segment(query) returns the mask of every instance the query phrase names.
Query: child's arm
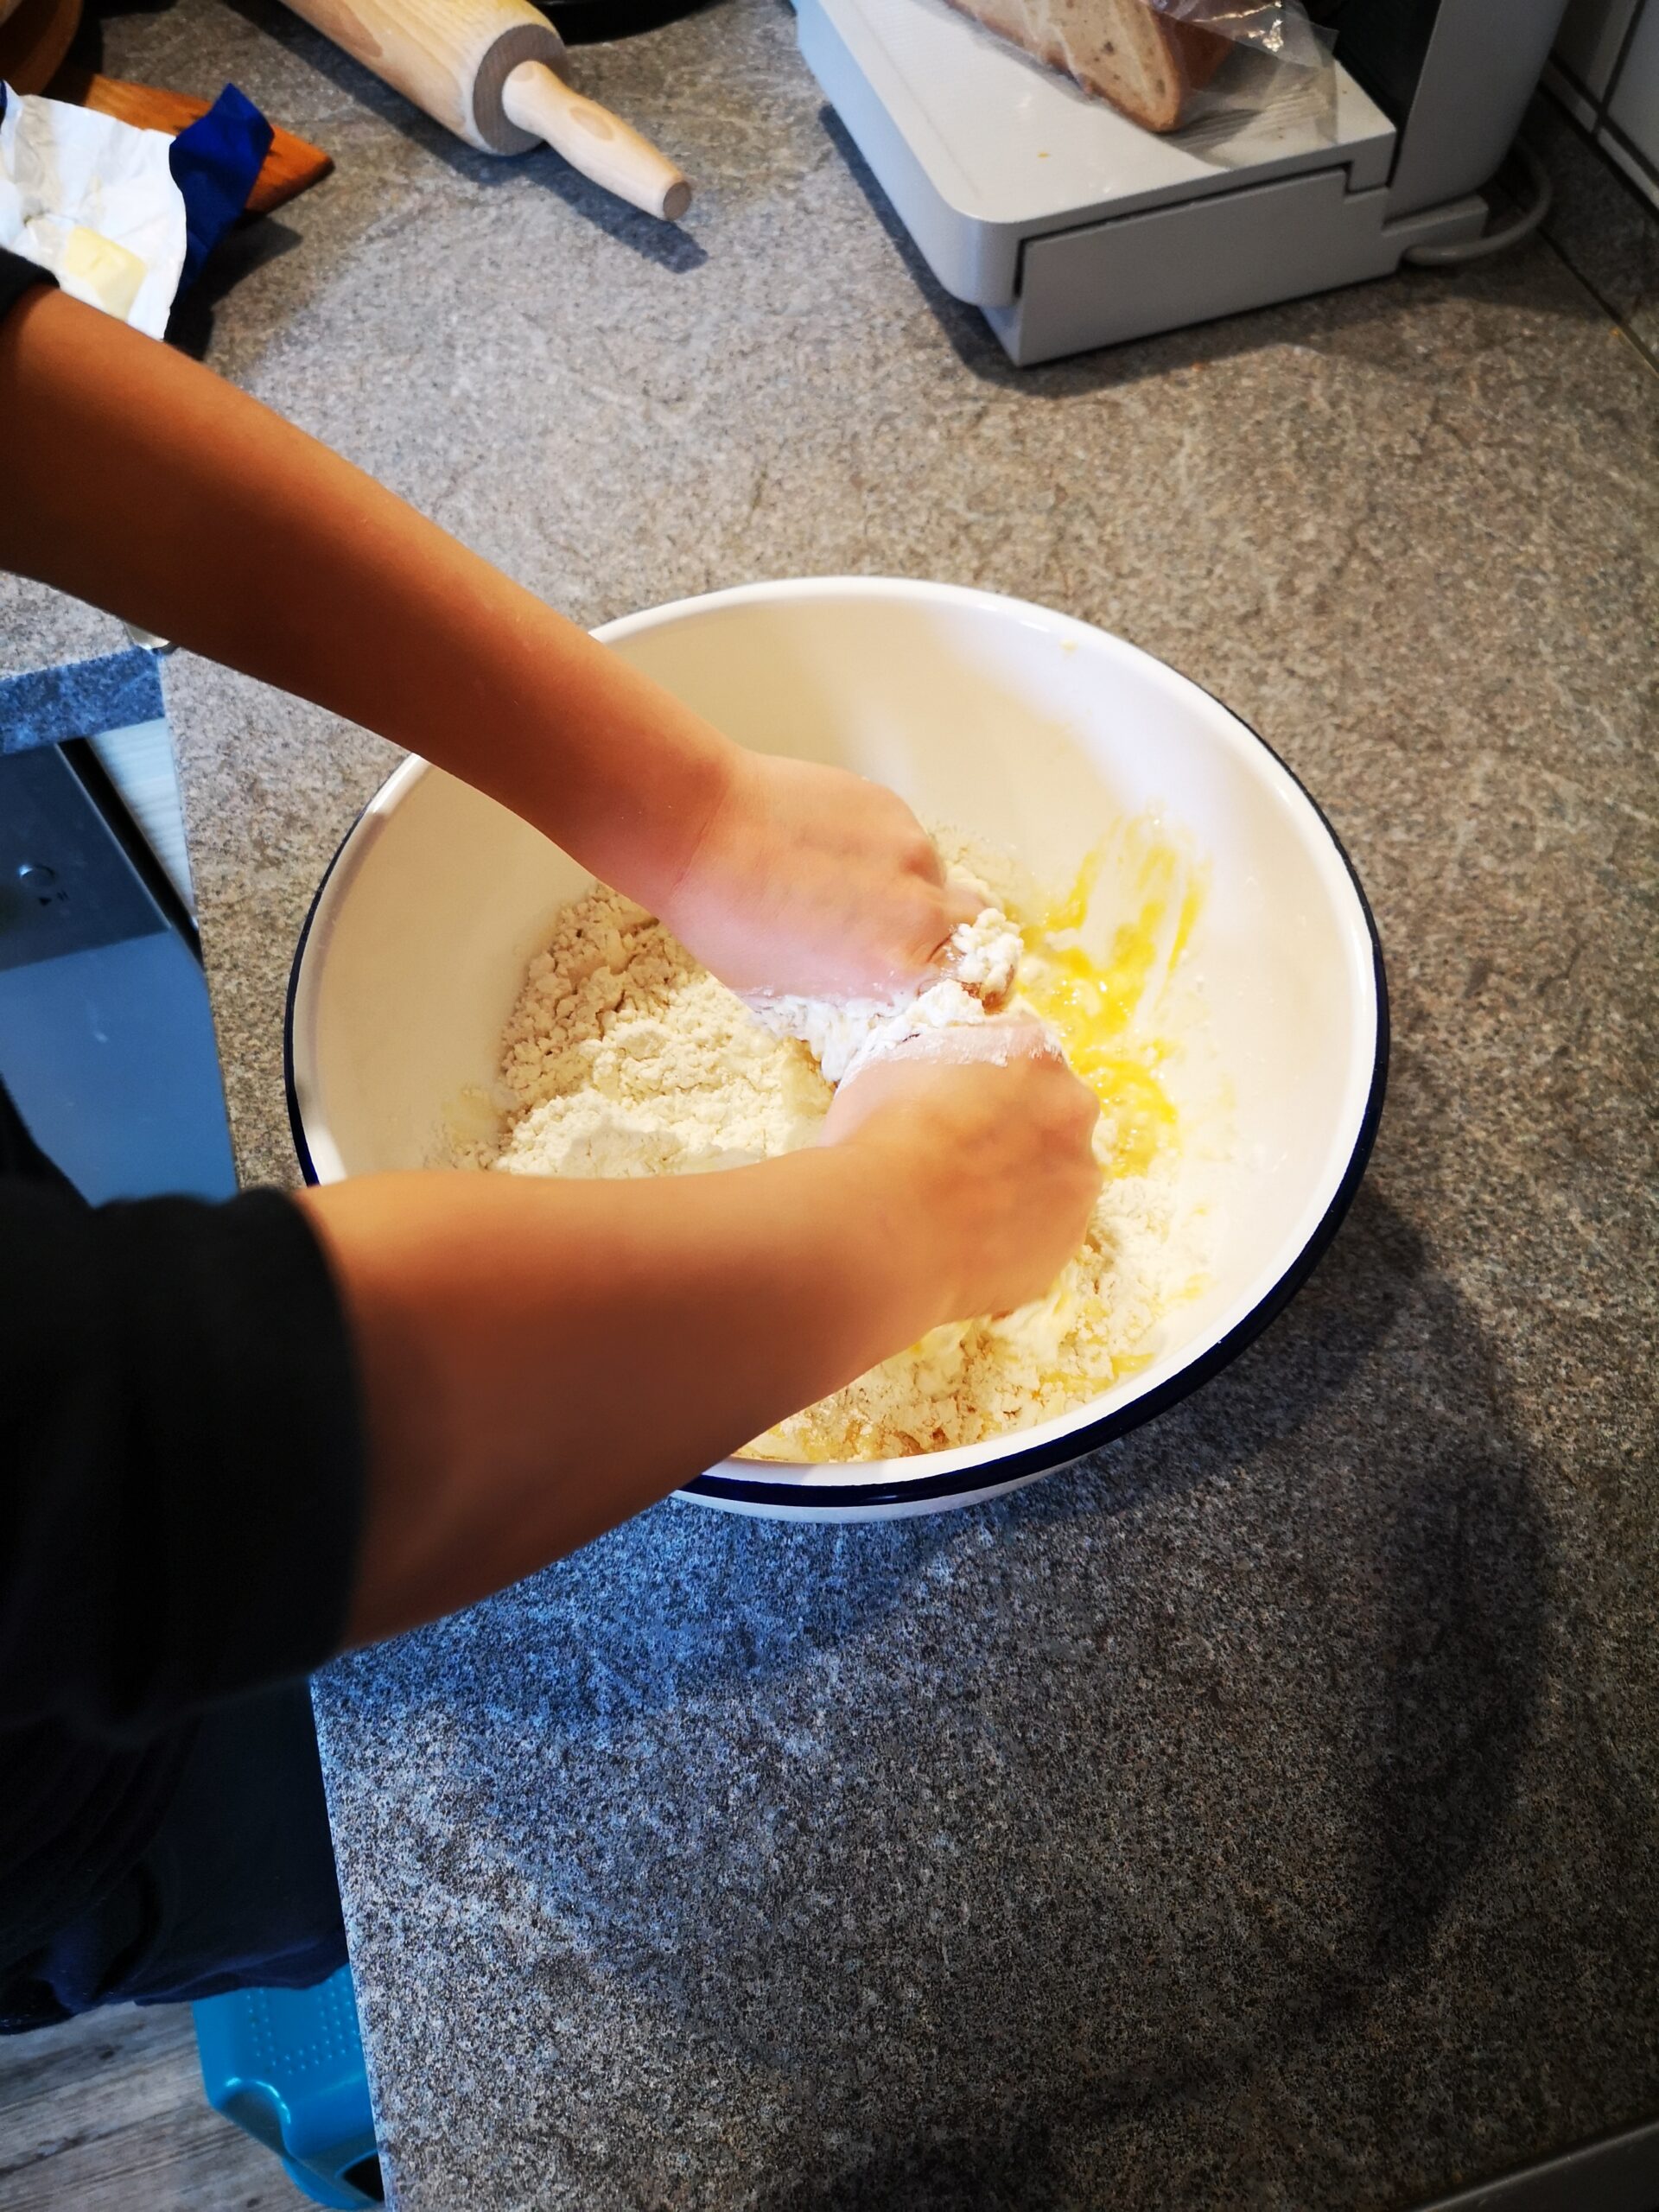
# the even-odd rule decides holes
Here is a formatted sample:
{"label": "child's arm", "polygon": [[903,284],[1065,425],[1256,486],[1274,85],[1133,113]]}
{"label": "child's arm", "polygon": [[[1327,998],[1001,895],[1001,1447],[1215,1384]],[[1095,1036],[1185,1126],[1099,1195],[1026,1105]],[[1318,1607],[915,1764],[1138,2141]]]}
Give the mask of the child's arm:
{"label": "child's arm", "polygon": [[707,963],[736,988],[879,993],[922,970],[971,903],[945,890],[931,847],[899,799],[843,772],[751,755],[348,463],[204,368],[44,287],[0,322],[0,565],[52,583],[209,657],[321,703],[454,772],[546,830],[602,878],[658,912]]}
{"label": "child's arm", "polygon": [[303,1199],[331,1255],[353,1324],[370,1437],[366,1518],[348,1640],[365,1642],[469,1602],[581,1545],[944,1319],[1011,1308],[1044,1293],[1079,1243],[1099,1179],[1090,1147],[1096,1102],[1031,1028],[1004,1065],[973,1061],[977,1052],[1009,1050],[1010,1031],[988,1024],[950,1038],[969,1065],[893,1060],[857,1077],[837,1095],[823,1145],[752,1168],[640,1183],[432,1173],[368,1178],[309,1192]]}
{"label": "child's arm", "polygon": [[[753,1169],[642,1185],[435,1174],[365,1179],[307,1193],[301,1201],[329,1255],[349,1319],[367,1434],[366,1514],[348,1639],[365,1642],[481,1595],[591,1537],[942,1319],[1014,1306],[1045,1288],[1077,1244],[1098,1182],[1090,1143],[1095,1103],[1056,1057],[1014,1053],[1006,1065],[885,1065],[842,1090],[823,1147]],[[878,990],[926,965],[957,917],[927,840],[900,802],[851,776],[749,756],[346,464],[199,367],[53,292],[41,290],[0,322],[0,560],[354,718],[453,769],[544,827],[601,875],[651,906],[728,982],[811,990]],[[1007,1050],[1007,1031],[961,1032],[952,1051]]]}

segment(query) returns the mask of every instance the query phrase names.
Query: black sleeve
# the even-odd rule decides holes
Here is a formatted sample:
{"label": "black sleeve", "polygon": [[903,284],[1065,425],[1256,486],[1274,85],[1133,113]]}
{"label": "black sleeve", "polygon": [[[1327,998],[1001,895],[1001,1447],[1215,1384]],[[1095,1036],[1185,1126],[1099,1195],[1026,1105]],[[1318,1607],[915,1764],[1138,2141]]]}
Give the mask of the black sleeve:
{"label": "black sleeve", "polygon": [[34,286],[43,283],[54,286],[57,279],[48,271],[24,258],[0,249],[0,321],[3,319],[16,302]]}
{"label": "black sleeve", "polygon": [[170,1198],[89,1209],[70,1193],[9,1175],[0,1181],[0,1248],[10,1289],[0,1319],[0,1727],[56,1718],[86,1732],[130,1741],[153,1733],[201,1704],[311,1669],[338,1647],[353,1587],[361,1512],[364,1455],[358,1389],[346,1318],[321,1249],[301,1208],[278,1192],[257,1191],[219,1205]]}

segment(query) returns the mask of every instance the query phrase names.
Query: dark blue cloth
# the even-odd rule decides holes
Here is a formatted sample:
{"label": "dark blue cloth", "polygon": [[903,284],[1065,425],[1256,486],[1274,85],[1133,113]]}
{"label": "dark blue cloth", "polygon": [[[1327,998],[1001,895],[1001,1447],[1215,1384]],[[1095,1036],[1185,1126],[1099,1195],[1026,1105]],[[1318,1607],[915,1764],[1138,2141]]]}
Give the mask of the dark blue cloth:
{"label": "dark blue cloth", "polygon": [[209,111],[175,137],[170,152],[170,168],[186,206],[188,248],[177,290],[181,296],[196,279],[210,250],[242,213],[273,138],[272,126],[235,86],[227,84]]}
{"label": "dark blue cloth", "polygon": [[89,1208],[35,1144],[0,1083],[0,1257],[32,1294],[13,1301],[0,1334],[0,2034],[43,2024],[93,2004],[203,1995],[251,1981],[307,1986],[343,1962],[343,1933],[303,1674],[338,1647],[353,1576],[362,1453],[349,1338],[321,1251],[296,1207],[275,1192],[251,1192],[216,1207],[167,1198]]}
{"label": "dark blue cloth", "polygon": [[16,2032],[109,2004],[193,2001],[245,1986],[310,1987],[346,1963],[345,1935],[309,1697],[304,1684],[290,1682],[214,1710],[196,1723],[153,1832],[98,1898],[0,1975],[0,2032]]}

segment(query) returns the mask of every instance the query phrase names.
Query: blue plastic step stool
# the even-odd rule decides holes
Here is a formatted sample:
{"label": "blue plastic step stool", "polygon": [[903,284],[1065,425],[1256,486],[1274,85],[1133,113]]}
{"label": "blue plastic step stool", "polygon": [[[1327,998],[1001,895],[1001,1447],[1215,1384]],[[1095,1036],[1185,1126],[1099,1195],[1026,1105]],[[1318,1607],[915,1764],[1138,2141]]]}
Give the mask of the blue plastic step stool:
{"label": "blue plastic step stool", "polygon": [[277,2155],[296,2185],[315,2203],[348,2212],[383,2202],[373,2122],[350,1970],[346,1966],[321,1983],[297,1991],[258,1987],[198,2001],[192,2007],[206,2091],[209,2103]]}

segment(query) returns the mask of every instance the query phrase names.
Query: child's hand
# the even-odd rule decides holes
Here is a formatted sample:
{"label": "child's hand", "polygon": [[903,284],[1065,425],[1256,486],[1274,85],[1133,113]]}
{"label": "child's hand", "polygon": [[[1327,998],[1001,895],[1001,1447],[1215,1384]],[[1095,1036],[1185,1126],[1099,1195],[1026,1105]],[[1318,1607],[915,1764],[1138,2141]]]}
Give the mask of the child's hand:
{"label": "child's hand", "polygon": [[939,1321],[1008,1312],[1046,1293],[1082,1241],[1102,1178],[1090,1143],[1099,1109],[1095,1097],[1071,1072],[1046,1031],[1030,1020],[988,1022],[933,1032],[869,1064],[839,1089],[824,1126],[823,1142],[863,1147],[898,1169],[913,1211],[895,1232],[927,1248],[944,1294]]}
{"label": "child's hand", "polygon": [[763,989],[834,998],[889,996],[925,977],[958,923],[974,918],[981,901],[947,882],[933,845],[909,809],[892,792],[841,769],[737,751],[728,788],[672,890],[656,902],[660,918],[704,964],[736,991]]}

